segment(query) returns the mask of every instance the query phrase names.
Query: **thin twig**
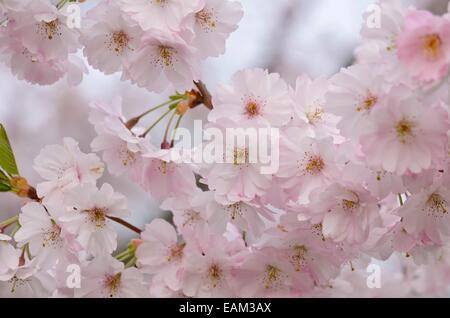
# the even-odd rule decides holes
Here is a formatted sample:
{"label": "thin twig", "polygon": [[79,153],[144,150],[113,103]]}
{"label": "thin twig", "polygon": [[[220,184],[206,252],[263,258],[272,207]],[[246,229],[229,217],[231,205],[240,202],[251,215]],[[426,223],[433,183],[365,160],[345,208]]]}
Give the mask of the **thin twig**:
{"label": "thin twig", "polygon": [[122,219],[115,217],[111,216],[107,216],[107,218],[120,224],[128,228],[138,234],[141,234],[142,232],[143,231],[139,228],[129,223]]}

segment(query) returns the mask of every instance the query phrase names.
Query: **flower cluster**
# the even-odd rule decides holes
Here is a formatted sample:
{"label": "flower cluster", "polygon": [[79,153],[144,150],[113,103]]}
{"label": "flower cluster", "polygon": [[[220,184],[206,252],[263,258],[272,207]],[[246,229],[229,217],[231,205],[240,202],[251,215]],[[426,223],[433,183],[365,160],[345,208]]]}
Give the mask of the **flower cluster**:
{"label": "flower cluster", "polygon": [[79,83],[87,69],[83,61],[75,54],[81,49],[90,66],[106,74],[121,72],[122,78],[152,91],[160,92],[170,86],[176,89],[186,89],[191,82],[200,78],[200,62],[208,57],[216,57],[224,53],[226,39],[236,28],[242,17],[242,10],[239,2],[215,0],[160,0],[151,1],[137,0],[102,0],[82,17],[73,17],[79,11],[73,12],[63,6],[70,1],[61,0],[56,6],[49,0],[2,0],[1,11],[7,18],[6,27],[0,28],[0,47],[1,59],[9,65],[14,75],[31,83],[43,85],[52,84],[65,76],[73,86]]}
{"label": "flower cluster", "polygon": [[[108,171],[115,176],[127,176],[159,202],[161,209],[173,212],[171,220],[155,219],[141,230],[123,220],[129,215],[126,198],[107,185],[96,186],[105,166],[96,155],[82,153],[74,139],[64,139],[64,145],[46,146],[35,160],[34,168],[45,181],[37,185],[36,193],[22,185],[31,200],[16,218],[2,223],[0,238],[0,294],[21,293],[28,295],[63,297],[270,297],[399,296],[445,293],[450,282],[450,74],[450,14],[439,16],[411,7],[403,7],[399,1],[380,0],[381,24],[378,29],[363,25],[361,45],[356,49],[357,63],[328,78],[311,79],[303,74],[292,87],[278,75],[261,69],[248,69],[237,72],[228,85],[221,85],[212,96],[198,79],[197,64],[201,59],[223,53],[225,40],[241,17],[240,5],[236,2],[219,0],[191,1],[159,1],[123,0],[104,1],[88,13],[89,25],[81,31],[79,41],[90,64],[108,74],[121,70],[124,78],[155,91],[187,85],[191,90],[171,96],[168,101],[130,119],[123,118],[121,97],[108,102],[92,102],[89,119],[98,134],[91,144],[93,152],[100,153]],[[250,148],[218,139],[204,145],[221,144],[226,162],[186,162],[174,138],[184,113],[201,104],[210,109],[207,127],[219,133],[231,129],[270,129],[278,131],[278,169],[270,174],[262,173],[261,162],[251,160]],[[14,34],[14,42],[42,55],[45,63],[52,57],[61,61],[71,53],[70,29],[62,41],[63,29],[58,29],[58,43],[51,46],[35,39],[41,34],[23,28],[19,12],[6,6],[8,14],[8,34]],[[378,288],[372,290],[366,283],[368,263],[390,259],[402,267]],[[117,252],[117,234],[112,226],[114,221],[140,234],[123,252]],[[163,141],[156,146],[150,131],[166,117],[170,117]],[[72,289],[67,279],[67,268],[73,264],[80,268],[80,287]],[[148,129],[139,125],[140,119],[160,109],[166,110]],[[19,194],[20,179],[2,171],[9,189]],[[17,223],[17,229],[7,236],[6,228]],[[55,20],[39,14],[46,26]],[[14,57],[13,44],[9,42],[8,52]],[[178,122],[170,132],[175,117]]]}

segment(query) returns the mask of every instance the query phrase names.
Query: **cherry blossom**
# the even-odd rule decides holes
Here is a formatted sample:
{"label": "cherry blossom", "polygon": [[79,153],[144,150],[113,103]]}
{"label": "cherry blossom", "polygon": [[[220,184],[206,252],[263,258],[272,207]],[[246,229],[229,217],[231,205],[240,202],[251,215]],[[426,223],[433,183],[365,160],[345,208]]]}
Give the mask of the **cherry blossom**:
{"label": "cherry blossom", "polygon": [[103,164],[96,155],[83,153],[79,148],[78,144],[73,138],[64,138],[64,146],[56,145],[51,145],[44,148],[34,161],[34,168],[45,181],[37,185],[37,192],[40,197],[58,196],[63,191],[74,188],[75,186],[86,183],[95,184],[96,180],[102,176],[104,168]]}
{"label": "cherry blossom", "polygon": [[311,195],[311,203],[303,214],[315,224],[321,223],[324,237],[333,239],[337,242],[346,242],[352,244],[364,243],[368,239],[369,231],[379,220],[377,200],[371,196],[368,192],[359,190],[357,186],[349,184],[347,185],[333,184],[324,189],[319,189]]}
{"label": "cherry blossom", "polygon": [[47,85],[54,83],[67,74],[68,83],[75,85],[81,81],[83,75],[87,70],[82,60],[73,55],[80,47],[78,40],[79,34],[77,30],[69,28],[66,24],[66,16],[47,0],[38,0],[34,1],[26,0],[25,11],[15,7],[8,11],[8,20],[7,27],[1,29],[3,41],[3,51],[5,63],[10,65],[12,73],[19,78],[34,84]]}
{"label": "cherry blossom", "polygon": [[4,275],[8,276],[8,272],[9,273],[17,269],[19,264],[20,251],[15,249],[10,243],[12,238],[4,234],[0,234],[0,278],[4,276]]}
{"label": "cherry blossom", "polygon": [[233,77],[230,85],[223,85],[219,87],[216,94],[213,98],[215,107],[210,113],[208,117],[210,121],[217,122],[218,120],[228,118],[235,122],[257,125],[267,125],[280,126],[290,121],[293,102],[290,97],[288,87],[280,75],[274,73],[270,74],[266,71],[261,69],[249,69],[237,72]]}
{"label": "cherry blossom", "polygon": [[180,290],[181,286],[180,276],[182,268],[182,263],[184,256],[185,242],[179,242],[176,230],[167,222],[161,219],[156,219],[146,226],[145,230],[141,235],[143,243],[139,245],[136,254],[140,265],[143,271],[161,278],[168,287],[174,291]]}
{"label": "cherry blossom", "polygon": [[82,271],[83,274],[81,282],[81,288],[75,290],[75,297],[96,298],[125,298],[148,297],[147,291],[142,284],[142,274],[135,268],[124,268],[124,264],[109,256],[102,255],[97,257],[92,261],[85,265]]}
{"label": "cherry blossom", "polygon": [[[62,145],[45,145],[33,162],[38,179],[26,179],[27,162],[15,158],[13,138],[8,138],[3,122],[0,128],[0,193],[17,196],[19,204],[0,220],[0,297],[84,297],[88,298],[169,297],[258,297],[376,297],[447,296],[450,279],[450,94],[448,77],[450,61],[450,13],[440,16],[404,4],[399,0],[380,0],[375,3],[379,19],[365,12],[360,44],[355,50],[355,62],[328,77],[297,74],[289,84],[277,73],[258,68],[239,69],[226,84],[220,83],[215,90],[201,74],[204,59],[224,55],[227,41],[243,17],[243,5],[236,0],[104,0],[86,10],[81,29],[69,27],[67,1],[31,0],[0,0],[0,58],[18,79],[41,85],[50,85],[65,77],[72,86],[81,82],[86,71],[85,61],[105,76],[119,72],[122,79],[154,93],[141,114],[126,119],[126,91],[108,101],[91,102],[88,120],[96,131],[90,147],[104,159],[104,164],[95,153],[84,153],[75,139],[65,138]],[[163,214],[131,215],[127,197],[115,191],[109,183],[97,184],[103,174],[120,182],[128,178],[158,205]],[[187,145],[176,138],[183,128],[182,118],[202,116],[207,123],[201,126],[201,138]],[[375,289],[370,287],[369,274],[374,268],[388,274]],[[68,280],[71,268],[80,269],[80,286],[72,286]],[[266,148],[269,164],[259,148],[266,137],[272,138]],[[165,123],[163,138],[152,129]],[[131,232],[126,235],[116,227],[122,226]],[[209,113],[192,113],[198,107]],[[152,99],[164,101],[153,105]]]}
{"label": "cherry blossom", "polygon": [[155,92],[161,92],[169,86],[173,86],[176,89],[187,89],[191,86],[192,81],[198,80],[200,76],[199,61],[195,54],[197,50],[192,46],[180,35],[176,33],[167,34],[165,33],[155,32],[151,34],[142,36],[142,45],[137,49],[125,71],[124,77],[131,80],[132,83],[136,83],[139,86]]}
{"label": "cherry blossom", "polygon": [[390,101],[375,110],[373,115],[374,131],[364,135],[362,141],[363,151],[366,155],[367,160],[373,167],[380,167],[389,172],[395,172],[402,175],[407,171],[418,173],[433,166],[439,165],[447,154],[448,140],[447,132],[450,126],[447,112],[442,105],[433,105],[426,107],[413,97],[405,98],[391,95]]}
{"label": "cherry blossom", "polygon": [[103,1],[86,15],[90,20],[90,26],[82,30],[80,42],[84,47],[84,53],[87,58],[90,65],[102,71],[106,74],[111,74],[120,70],[128,64],[135,51],[139,48],[142,35],[142,31],[130,17],[123,13],[114,1]]}
{"label": "cherry blossom", "polygon": [[173,0],[169,1],[163,0],[153,0],[149,1],[143,0],[119,0],[121,8],[127,13],[131,14],[132,18],[136,20],[144,30],[164,30],[168,29],[172,31],[179,31],[183,19],[187,17],[189,13],[199,11],[202,5],[200,0],[195,0],[187,2],[182,0]]}
{"label": "cherry blossom", "polygon": [[199,49],[199,53],[203,58],[210,57],[216,57],[225,53],[225,43],[230,34],[236,30],[237,26],[243,15],[242,7],[240,2],[231,0],[222,1],[220,0],[203,0],[199,2],[202,4],[201,10],[193,12],[186,19],[186,24],[193,29],[195,36],[192,44]]}
{"label": "cherry blossom", "polygon": [[280,168],[276,175],[280,180],[281,187],[285,189],[289,194],[289,198],[295,201],[307,199],[309,193],[315,189],[329,184],[331,180],[339,174],[339,168],[336,155],[337,147],[333,145],[333,141],[329,138],[318,140],[303,135],[303,131],[299,128],[293,127],[286,130],[280,143]]}
{"label": "cherry blossom", "polygon": [[[233,295],[232,284],[231,280],[234,260],[240,258],[240,250],[236,248],[222,236],[211,235],[207,230],[197,232],[186,247],[186,253],[182,276],[182,288],[183,292],[186,296],[223,298]],[[244,248],[242,243],[241,248]]]}
{"label": "cherry blossom", "polygon": [[450,207],[449,202],[450,194],[449,183],[438,178],[432,186],[412,195],[398,211],[398,215],[402,217],[402,227],[406,230],[408,234],[423,240],[430,240],[436,244],[443,244],[450,233],[448,216],[448,212]]}
{"label": "cherry blossom", "polygon": [[450,62],[450,44],[449,40],[450,34],[450,22],[447,18],[433,16],[429,11],[411,10],[407,15],[405,19],[405,29],[399,36],[397,40],[398,54],[400,62],[405,64],[413,76],[424,81],[438,81],[448,74]]}
{"label": "cherry blossom", "polygon": [[93,255],[97,255],[105,252],[110,253],[116,249],[117,245],[117,234],[108,224],[108,220],[112,217],[125,217],[129,215],[126,198],[122,195],[115,192],[109,184],[104,184],[99,190],[95,185],[89,184],[85,184],[77,187],[68,192],[65,196],[65,205],[69,208],[67,212],[60,216],[59,219],[68,232],[75,235],[80,245]]}

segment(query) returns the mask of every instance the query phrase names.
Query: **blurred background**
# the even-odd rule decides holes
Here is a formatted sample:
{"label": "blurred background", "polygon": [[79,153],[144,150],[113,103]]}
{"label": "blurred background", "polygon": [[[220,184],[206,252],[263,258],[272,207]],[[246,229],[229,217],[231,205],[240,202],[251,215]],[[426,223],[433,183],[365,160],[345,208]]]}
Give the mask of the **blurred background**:
{"label": "blurred background", "polygon": [[[281,74],[289,83],[293,83],[299,74],[306,73],[313,77],[324,75],[328,76],[353,62],[353,52],[359,40],[359,32],[362,21],[362,14],[374,0],[241,0],[245,14],[239,28],[228,40],[226,54],[220,58],[207,60],[204,64],[204,81],[212,92],[218,82],[227,82],[235,71],[249,67],[262,67]],[[41,182],[32,167],[33,160],[44,146],[50,144],[61,144],[64,137],[72,137],[80,142],[81,149],[85,152],[90,152],[90,143],[96,133],[87,120],[90,102],[100,100],[110,101],[114,95],[123,95],[125,116],[134,116],[166,99],[170,92],[158,95],[152,94],[129,83],[120,81],[120,74],[108,76],[92,69],[79,86],[70,88],[64,80],[50,87],[33,86],[17,80],[4,65],[0,65],[0,122],[5,125],[15,152],[21,174],[33,184]],[[106,172],[101,182],[110,182],[116,190],[126,195],[133,215],[132,222],[140,226],[161,213],[152,198],[138,187],[123,178],[112,177]],[[10,194],[0,193],[0,211],[1,219],[17,214],[23,201]],[[447,12],[448,0],[411,0],[403,2],[430,9],[437,13]],[[184,126],[189,127],[193,119],[206,117],[206,111],[200,107],[190,113],[184,120]],[[122,245],[132,238],[133,234],[119,227]],[[152,139],[160,142],[164,124],[152,132]],[[84,11],[96,4],[97,0],[91,0],[82,5]]]}

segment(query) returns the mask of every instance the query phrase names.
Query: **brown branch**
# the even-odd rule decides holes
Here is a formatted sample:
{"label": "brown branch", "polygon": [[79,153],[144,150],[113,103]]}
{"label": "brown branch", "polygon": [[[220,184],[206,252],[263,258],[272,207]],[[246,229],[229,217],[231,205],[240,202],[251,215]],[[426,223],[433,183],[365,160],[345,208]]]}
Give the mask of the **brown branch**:
{"label": "brown branch", "polygon": [[109,216],[105,216],[109,219],[116,222],[133,231],[138,234],[141,234],[142,232],[142,230],[135,226],[129,223],[122,219],[115,217]]}
{"label": "brown branch", "polygon": [[210,93],[203,82],[201,81],[194,81],[194,83],[199,91],[201,96],[201,98],[200,103],[205,105],[208,109],[212,110],[213,108],[212,97]]}

